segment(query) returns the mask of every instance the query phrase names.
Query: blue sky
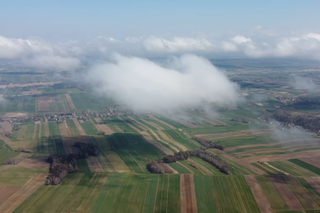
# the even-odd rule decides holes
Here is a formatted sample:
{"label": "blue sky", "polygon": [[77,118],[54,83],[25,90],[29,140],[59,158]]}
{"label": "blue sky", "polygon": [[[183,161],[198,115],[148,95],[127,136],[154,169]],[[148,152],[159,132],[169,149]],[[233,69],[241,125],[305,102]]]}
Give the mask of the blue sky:
{"label": "blue sky", "polygon": [[19,60],[25,65],[43,68],[76,69],[87,63],[94,63],[98,61],[108,60],[116,54],[146,58],[163,58],[188,54],[193,54],[207,58],[305,58],[320,61],[320,12],[320,0],[299,1],[295,0],[241,1],[209,1],[165,0],[149,1],[145,0],[125,1],[92,1],[58,0],[52,1],[0,0],[0,59]]}
{"label": "blue sky", "polygon": [[320,9],[320,1],[298,1],[294,0],[270,1],[186,1],[174,0],[168,1],[164,0],[158,1],[86,1],[60,0],[50,1],[2,0],[0,10],[0,35],[7,37],[19,38],[38,37],[52,41],[79,40],[89,40],[99,36],[113,37],[121,39],[127,37],[136,37],[154,35],[163,37],[184,36],[196,36],[205,34],[211,36],[231,33],[242,34],[257,26],[278,31],[292,31],[297,32],[308,31],[319,32]]}

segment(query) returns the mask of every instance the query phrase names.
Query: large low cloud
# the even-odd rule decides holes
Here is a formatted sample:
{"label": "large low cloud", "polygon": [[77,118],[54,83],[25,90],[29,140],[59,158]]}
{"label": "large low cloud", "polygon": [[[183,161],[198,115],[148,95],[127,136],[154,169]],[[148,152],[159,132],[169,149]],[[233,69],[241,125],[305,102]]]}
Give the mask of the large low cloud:
{"label": "large low cloud", "polygon": [[142,110],[153,111],[177,109],[183,107],[193,107],[209,103],[224,104],[234,104],[239,100],[238,89],[238,85],[230,81],[226,75],[211,64],[207,59],[193,55],[184,55],[180,57],[176,57],[171,61],[164,65],[160,65],[144,58],[122,56],[118,54],[114,56],[112,61],[104,64],[98,65],[92,68],[85,77],[86,81],[92,85],[97,93],[104,96],[109,96],[118,102],[126,105],[135,110]]}

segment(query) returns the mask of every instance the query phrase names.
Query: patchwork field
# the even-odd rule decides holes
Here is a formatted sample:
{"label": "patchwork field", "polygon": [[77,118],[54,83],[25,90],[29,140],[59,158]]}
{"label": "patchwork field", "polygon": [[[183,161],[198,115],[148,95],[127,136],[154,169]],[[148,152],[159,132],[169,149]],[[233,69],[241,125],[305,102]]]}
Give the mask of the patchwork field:
{"label": "patchwork field", "polygon": [[[212,105],[210,109],[198,108],[155,113],[132,111],[125,106],[110,99],[98,97],[90,88],[70,82],[50,82],[53,77],[48,73],[29,72],[16,75],[9,72],[0,75],[0,94],[8,101],[0,105],[0,205],[0,212],[58,212],[171,212],[192,213],[196,212],[255,213],[315,213],[320,211],[320,137],[315,133],[299,134],[281,127],[280,137],[271,126],[270,120],[265,119],[278,109],[288,109],[287,102],[307,93],[294,90],[288,85],[289,71],[286,80],[276,82],[283,87],[274,89],[271,83],[269,70],[264,72],[254,67],[250,69],[264,73],[262,79],[244,69],[240,69],[244,76],[239,75],[236,71],[226,70],[228,74],[246,90],[243,95],[249,100],[241,105],[229,107]],[[44,185],[49,171],[49,164],[45,161],[50,154],[78,154],[80,149],[74,146],[77,141],[94,145],[100,153],[96,156],[90,156],[86,159],[80,158],[76,160],[79,172],[68,174],[62,183],[56,186]],[[217,156],[227,163],[231,171],[230,175],[223,174],[210,160],[193,156],[187,159],[165,164],[165,169],[171,174],[151,174],[146,166],[149,162],[182,151],[195,150],[201,148],[209,153]],[[212,142],[222,147],[204,145],[191,138],[195,136]],[[298,110],[291,107],[291,112],[298,115],[319,112],[316,110]],[[258,101],[254,98],[261,95],[266,98]],[[69,75],[61,73],[67,80]],[[13,164],[2,165],[9,162],[16,162]]]}

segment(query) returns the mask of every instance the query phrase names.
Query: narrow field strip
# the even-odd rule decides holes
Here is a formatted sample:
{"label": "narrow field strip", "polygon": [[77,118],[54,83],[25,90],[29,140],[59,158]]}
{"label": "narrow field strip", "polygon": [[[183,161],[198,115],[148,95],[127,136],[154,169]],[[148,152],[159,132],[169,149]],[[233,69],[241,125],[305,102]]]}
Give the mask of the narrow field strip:
{"label": "narrow field strip", "polygon": [[261,187],[255,177],[256,176],[250,175],[246,175],[248,176],[244,176],[248,184],[255,199],[258,205],[261,212],[262,213],[272,213],[274,212],[263,191]]}

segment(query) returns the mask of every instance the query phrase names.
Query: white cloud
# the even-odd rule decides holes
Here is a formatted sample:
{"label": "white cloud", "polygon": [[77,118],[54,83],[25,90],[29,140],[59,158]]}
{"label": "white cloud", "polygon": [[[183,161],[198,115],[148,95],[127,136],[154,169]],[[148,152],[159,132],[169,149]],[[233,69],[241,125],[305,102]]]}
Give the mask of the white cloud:
{"label": "white cloud", "polygon": [[193,55],[184,55],[178,58],[173,58],[173,60],[164,66],[162,66],[144,58],[132,57],[127,57],[119,55],[115,55],[112,62],[107,63],[93,67],[84,79],[94,87],[97,93],[106,96],[110,96],[115,100],[130,107],[135,110],[165,110],[176,109],[182,107],[191,107],[198,106],[205,103],[230,104],[234,104],[239,100],[237,84],[230,81],[226,75],[215,67],[207,59]]}
{"label": "white cloud", "polygon": [[251,38],[247,38],[243,36],[236,36],[230,40],[237,44],[241,44],[249,42],[251,42]]}
{"label": "white cloud", "polygon": [[0,35],[0,58],[7,59],[19,59],[27,65],[43,68],[55,68],[69,70],[75,69],[83,63],[90,64],[110,58],[112,54],[117,53],[124,55],[152,58],[153,57],[166,57],[170,55],[195,54],[207,57],[219,56],[220,52],[224,57],[228,57],[228,53],[235,54],[254,58],[269,57],[285,57],[306,58],[320,60],[320,34],[315,33],[295,34],[277,36],[261,33],[259,29],[259,34],[253,34],[249,37],[244,35],[229,36],[232,38],[222,38],[216,35],[210,39],[206,38],[176,37],[169,39],[155,36],[143,37],[129,37],[123,40],[101,36],[88,42],[77,41],[57,42],[50,42],[39,39],[25,39],[7,38]]}

